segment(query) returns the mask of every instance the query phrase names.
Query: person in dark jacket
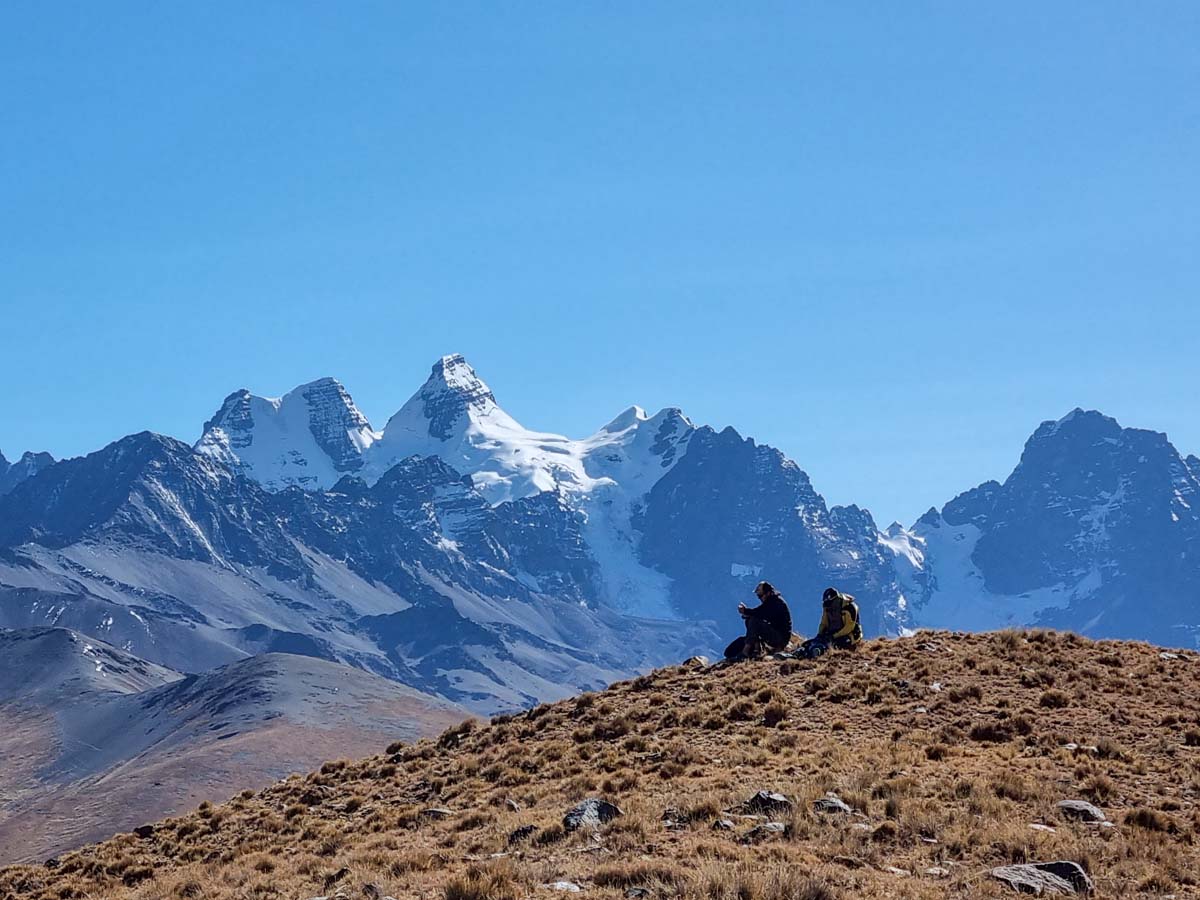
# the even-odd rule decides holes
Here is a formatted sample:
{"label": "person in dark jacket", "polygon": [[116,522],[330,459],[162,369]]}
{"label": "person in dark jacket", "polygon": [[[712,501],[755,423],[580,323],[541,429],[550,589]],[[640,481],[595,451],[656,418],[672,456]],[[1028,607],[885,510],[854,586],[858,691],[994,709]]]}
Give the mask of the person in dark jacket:
{"label": "person in dark jacket", "polygon": [[730,660],[756,657],[766,652],[776,652],[786,648],[792,636],[792,623],[790,611],[781,594],[770,583],[763,581],[755,589],[755,594],[761,602],[759,606],[749,607],[739,602],[738,610],[746,625],[746,635],[735,640],[725,649],[725,657]]}

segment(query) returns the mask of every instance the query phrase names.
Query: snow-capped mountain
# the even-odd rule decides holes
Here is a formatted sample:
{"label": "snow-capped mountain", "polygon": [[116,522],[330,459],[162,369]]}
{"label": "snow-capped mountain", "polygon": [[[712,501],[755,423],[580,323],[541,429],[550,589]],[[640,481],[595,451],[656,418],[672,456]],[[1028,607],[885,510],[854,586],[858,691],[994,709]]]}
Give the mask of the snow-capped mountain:
{"label": "snow-capped mountain", "polygon": [[1162,433],[1125,427],[1097,412],[1076,409],[1060,420],[1044,422],[1029,439],[1017,467],[1003,483],[987,482],[926,513],[908,532],[893,528],[883,538],[895,552],[899,578],[915,604],[914,617],[919,624],[970,629],[1037,624],[1068,628],[1095,636],[1137,638],[1168,644],[1192,643],[1200,633],[1200,470],[1194,457],[1183,458]]}
{"label": "snow-capped mountain", "polygon": [[0,452],[0,495],[5,494],[22,481],[35,475],[40,471],[55,462],[52,455],[44,452],[40,453],[27,451],[14,463],[10,463]]}
{"label": "snow-capped mountain", "polygon": [[[436,457],[470,477],[473,485],[493,506],[552,493],[563,510],[574,514],[597,576],[588,599],[611,609],[640,616],[693,619],[714,614],[733,617],[730,592],[746,593],[748,575],[733,572],[774,572],[783,579],[802,572],[797,584],[819,593],[828,579],[839,578],[863,592],[882,629],[902,618],[889,568],[870,538],[862,545],[862,511],[842,510],[833,519],[810,485],[802,501],[809,519],[776,504],[772,510],[786,532],[820,530],[813,542],[823,548],[801,564],[779,546],[762,552],[735,542],[696,568],[656,556],[643,539],[645,518],[650,494],[685,456],[697,429],[680,410],[669,408],[652,415],[633,405],[595,433],[583,440],[526,429],[500,407],[493,392],[461,355],[449,355],[436,362],[427,381],[376,435],[360,416],[348,420],[346,445],[360,448],[360,466],[341,463],[371,483],[410,456]],[[294,446],[274,435],[270,455],[275,467],[267,467],[236,444],[255,447],[249,438],[230,441],[228,399],[196,446],[201,453],[212,453],[273,490],[288,479],[280,474],[280,460],[303,460],[306,471],[324,473],[314,482],[290,481],[305,487],[330,486],[337,461],[329,457],[316,460],[303,428]],[[702,452],[715,466],[751,464],[764,479],[796,466],[768,448],[759,464],[735,454],[725,459],[713,456],[713,445],[707,441]],[[233,395],[241,406],[285,403],[256,399],[244,391]],[[749,485],[725,483],[729,504],[739,503],[736,493]],[[677,479],[676,492],[692,487],[688,479]],[[735,531],[746,522],[731,520],[726,531]],[[344,407],[355,408],[343,389]],[[243,424],[241,433],[249,434],[253,426]]]}
{"label": "snow-capped mountain", "polygon": [[329,377],[300,386],[278,399],[259,398],[242,389],[228,396],[212,419],[205,423],[204,432],[195,449],[228,465],[275,491],[291,484],[310,489],[331,487],[342,475],[359,471],[363,466],[363,454],[378,437],[341,384]]}
{"label": "snow-capped mountain", "polygon": [[348,476],[328,491],[268,491],[215,458],[167,437],[145,433],[125,438],[93,454],[54,465],[0,499],[0,625],[23,627],[54,624],[73,628],[180,671],[200,671],[257,653],[284,650],[351,664],[488,711],[524,705],[607,683],[630,671],[711,647],[715,639],[706,628],[625,618],[595,602],[595,566],[582,547],[579,516],[548,494],[494,506],[438,457],[408,457],[372,485]]}
{"label": "snow-capped mountain", "polygon": [[380,432],[373,431],[340,383],[324,378],[270,401],[240,390],[225,401],[194,448],[149,432],[131,436],[84,458],[64,461],[21,483],[0,502],[0,623],[14,628],[53,624],[74,628],[181,671],[200,671],[255,653],[285,650],[347,663],[488,711],[554,698],[697,652],[714,652],[740,624],[735,609],[759,578],[778,580],[800,605],[833,582],[858,593],[872,631],[896,631],[904,622],[890,557],[878,542],[870,515],[854,507],[829,509],[794,462],[733,432],[696,427],[676,408],[650,415],[632,406],[588,438],[575,439],[527,430],[501,409],[493,393],[461,356],[447,356]]}

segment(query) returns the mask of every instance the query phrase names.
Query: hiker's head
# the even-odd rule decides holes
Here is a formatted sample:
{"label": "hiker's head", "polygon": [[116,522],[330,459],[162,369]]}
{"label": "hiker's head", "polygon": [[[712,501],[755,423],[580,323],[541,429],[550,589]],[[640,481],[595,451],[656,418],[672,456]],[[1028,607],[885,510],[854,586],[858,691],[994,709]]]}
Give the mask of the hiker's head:
{"label": "hiker's head", "polygon": [[768,582],[763,581],[758,584],[755,589],[755,594],[759,600],[764,600],[771,596],[779,594],[774,587]]}
{"label": "hiker's head", "polygon": [[827,605],[832,603],[838,599],[839,593],[835,587],[829,587],[823,592],[822,602]]}

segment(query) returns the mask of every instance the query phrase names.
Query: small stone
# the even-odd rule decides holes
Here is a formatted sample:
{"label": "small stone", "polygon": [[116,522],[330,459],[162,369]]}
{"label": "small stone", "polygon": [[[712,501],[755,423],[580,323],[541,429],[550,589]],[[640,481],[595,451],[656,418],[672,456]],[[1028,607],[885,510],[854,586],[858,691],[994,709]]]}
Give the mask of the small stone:
{"label": "small stone", "polygon": [[1056,833],[1056,829],[1054,827],[1038,823],[1030,823],[1029,828],[1033,830],[1049,833]]}
{"label": "small stone", "polygon": [[651,896],[651,892],[649,888],[638,886],[630,886],[625,892],[625,897],[631,900],[639,900],[639,898],[647,898]]}
{"label": "small stone", "polygon": [[861,868],[864,864],[859,858],[844,855],[834,856],[832,861],[845,867],[854,869]]}
{"label": "small stone", "polygon": [[510,833],[507,842],[509,846],[516,844],[529,839],[538,831],[537,827],[530,824],[519,827]]}
{"label": "small stone", "polygon": [[1159,654],[1160,659],[1167,660],[1175,660],[1179,659],[1179,655],[1175,653],[1167,651],[1164,651]]}
{"label": "small stone", "polygon": [[831,792],[824,797],[814,801],[813,808],[815,812],[826,814],[850,814],[853,810],[835,794]]}
{"label": "small stone", "polygon": [[743,843],[750,843],[767,838],[786,834],[788,829],[784,823],[778,822],[766,822],[756,826],[746,833],[743,837]]}
{"label": "small stone", "polygon": [[884,867],[884,871],[899,877],[906,877],[911,876],[912,873],[908,870],[892,866]]}
{"label": "small stone", "polygon": [[53,857],[45,860],[44,866],[49,869],[57,869],[60,865],[60,861],[57,857]]}
{"label": "small stone", "polygon": [[1056,809],[1067,819],[1091,823],[1099,823],[1107,821],[1107,817],[1103,811],[1094,805],[1084,800],[1069,799],[1060,801],[1056,805]]}
{"label": "small stone", "polygon": [[420,817],[435,820],[443,820],[453,816],[453,811],[445,808],[428,808],[420,811]]}
{"label": "small stone", "polygon": [[914,711],[919,714],[926,714],[928,711],[925,706],[917,706]]}
{"label": "small stone", "polygon": [[579,885],[569,881],[557,881],[541,885],[551,890],[562,892],[581,892],[582,888]]}
{"label": "small stone", "polygon": [[619,807],[601,798],[588,798],[577,805],[567,812],[563,819],[563,826],[569,832],[575,831],[582,827],[594,827],[607,822],[623,814]]}
{"label": "small stone", "polygon": [[925,868],[924,873],[934,877],[945,877],[949,875],[950,871],[944,867],[936,866]]}
{"label": "small stone", "polygon": [[734,830],[735,826],[734,822],[728,819],[717,819],[712,824],[712,829],[716,831],[730,831]]}
{"label": "small stone", "polygon": [[1040,894],[1060,894],[1089,893],[1094,890],[1094,883],[1079,864],[1072,861],[1056,861],[1052,862],[1011,865],[991,869],[991,876],[1020,892]]}
{"label": "small stone", "polygon": [[687,668],[707,668],[710,664],[708,657],[701,655],[697,655],[689,658],[682,663],[682,667]]}
{"label": "small stone", "polygon": [[787,797],[780,793],[760,790],[741,805],[740,809],[749,813],[775,813],[788,811],[792,810],[792,803]]}
{"label": "small stone", "polygon": [[929,685],[929,690],[935,693],[939,693],[944,689],[941,683],[935,681]]}
{"label": "small stone", "polygon": [[139,826],[133,830],[133,834],[140,839],[147,839],[154,835],[155,829],[155,825],[142,825],[144,826]]}
{"label": "small stone", "polygon": [[520,812],[522,809],[521,805],[514,800],[510,798],[506,798],[505,804],[510,811],[515,812]]}

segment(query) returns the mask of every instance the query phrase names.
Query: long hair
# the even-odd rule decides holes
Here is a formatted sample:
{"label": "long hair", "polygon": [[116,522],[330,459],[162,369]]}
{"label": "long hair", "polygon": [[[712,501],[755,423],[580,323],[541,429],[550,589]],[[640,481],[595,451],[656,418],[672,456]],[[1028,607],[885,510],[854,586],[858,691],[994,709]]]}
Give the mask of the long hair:
{"label": "long hair", "polygon": [[764,581],[759,583],[755,590],[756,594],[763,603],[769,600],[783,600],[782,596],[776,588],[769,582]]}

